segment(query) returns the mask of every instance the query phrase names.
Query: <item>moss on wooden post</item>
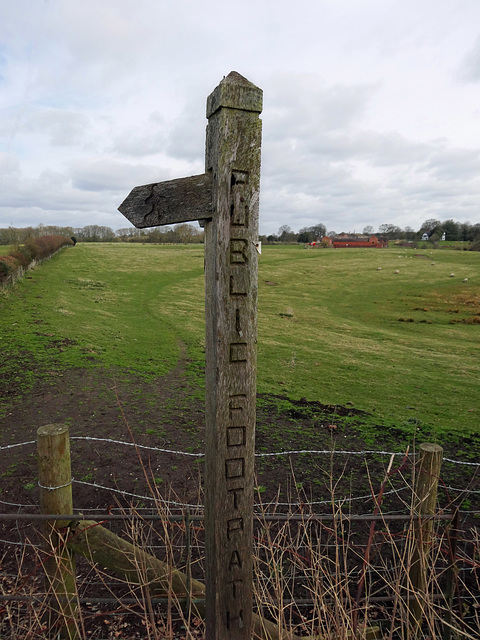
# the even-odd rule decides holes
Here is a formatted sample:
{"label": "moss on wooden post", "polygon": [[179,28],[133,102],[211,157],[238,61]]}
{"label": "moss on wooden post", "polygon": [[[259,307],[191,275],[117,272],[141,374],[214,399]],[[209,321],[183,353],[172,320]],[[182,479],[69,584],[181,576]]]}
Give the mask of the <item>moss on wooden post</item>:
{"label": "moss on wooden post", "polygon": [[443,455],[443,450],[440,445],[425,443],[420,445],[419,450],[420,460],[415,485],[415,492],[413,505],[412,524],[413,551],[409,573],[409,595],[414,596],[409,599],[409,619],[414,637],[418,635],[421,629],[422,620],[426,602],[427,576],[433,528],[433,520],[425,519],[425,516],[433,516],[435,512],[438,484]]}
{"label": "moss on wooden post", "polygon": [[[70,530],[68,521],[56,520],[48,520],[44,527],[44,549],[46,556],[43,564],[46,576],[46,588],[48,596],[47,626],[50,637],[59,637],[73,640],[78,637],[76,620],[77,602],[75,582],[75,555],[67,548],[66,543]],[[73,512],[69,435],[68,427],[63,424],[49,424],[38,429],[37,436],[38,465],[41,509],[43,514],[69,514]]]}

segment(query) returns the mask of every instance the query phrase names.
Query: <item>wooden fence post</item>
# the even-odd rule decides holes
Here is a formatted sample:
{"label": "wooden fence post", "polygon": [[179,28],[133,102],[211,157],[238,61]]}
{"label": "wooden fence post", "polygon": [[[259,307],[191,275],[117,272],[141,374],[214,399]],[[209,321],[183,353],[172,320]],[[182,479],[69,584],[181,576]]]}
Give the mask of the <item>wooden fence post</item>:
{"label": "wooden fence post", "polygon": [[[45,522],[44,533],[44,549],[46,556],[43,563],[46,577],[47,604],[48,608],[46,621],[50,637],[58,637],[73,640],[78,637],[76,619],[77,603],[75,581],[75,555],[67,548],[66,543],[70,532],[69,521],[50,520]],[[41,509],[43,514],[71,514],[73,510],[69,436],[68,426],[62,424],[49,424],[38,429],[37,436],[38,465]]]}
{"label": "wooden fence post", "polygon": [[411,596],[408,603],[409,613],[409,619],[415,638],[421,630],[422,619],[426,601],[425,597],[427,584],[428,563],[432,539],[433,520],[425,519],[425,516],[433,516],[435,512],[438,484],[443,455],[443,448],[437,444],[424,443],[420,445],[419,450],[420,461],[416,479],[412,518],[413,523],[412,528],[413,550],[409,573],[409,585],[408,594]]}

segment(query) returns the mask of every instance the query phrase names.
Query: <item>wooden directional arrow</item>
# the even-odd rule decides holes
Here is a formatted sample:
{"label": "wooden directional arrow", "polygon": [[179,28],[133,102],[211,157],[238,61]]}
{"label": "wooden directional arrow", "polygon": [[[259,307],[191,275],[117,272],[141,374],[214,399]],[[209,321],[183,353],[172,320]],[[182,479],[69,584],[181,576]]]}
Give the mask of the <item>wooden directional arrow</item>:
{"label": "wooden directional arrow", "polygon": [[258,217],[259,207],[262,91],[236,72],[231,72],[207,98],[206,174],[138,187],[133,190],[119,209],[138,228],[196,220],[205,220],[206,411],[205,532],[206,560],[206,639],[214,640],[252,640],[253,518],[256,381]]}
{"label": "wooden directional arrow", "polygon": [[135,187],[130,193],[118,209],[136,228],[143,228],[211,218],[212,202],[212,174],[199,175]]}

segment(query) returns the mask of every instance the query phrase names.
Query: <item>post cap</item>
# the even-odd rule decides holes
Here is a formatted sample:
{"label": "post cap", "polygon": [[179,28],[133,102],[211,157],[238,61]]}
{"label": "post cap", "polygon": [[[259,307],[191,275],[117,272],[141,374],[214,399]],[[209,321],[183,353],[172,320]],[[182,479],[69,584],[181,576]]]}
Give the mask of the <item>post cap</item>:
{"label": "post cap", "polygon": [[42,426],[37,429],[37,436],[48,437],[62,435],[65,433],[68,435],[69,429],[68,425],[63,423],[55,423]]}
{"label": "post cap", "polygon": [[225,77],[208,97],[207,102],[206,115],[208,119],[219,109],[223,107],[254,112],[261,113],[263,105],[263,91],[245,78],[236,71],[232,71]]}

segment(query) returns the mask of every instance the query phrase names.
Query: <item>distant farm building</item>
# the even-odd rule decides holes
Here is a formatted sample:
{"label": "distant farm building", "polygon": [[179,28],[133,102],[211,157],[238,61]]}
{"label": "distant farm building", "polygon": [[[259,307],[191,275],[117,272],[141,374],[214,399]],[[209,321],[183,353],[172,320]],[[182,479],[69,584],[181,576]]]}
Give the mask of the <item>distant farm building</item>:
{"label": "distant farm building", "polygon": [[381,248],[388,247],[388,238],[380,237],[373,235],[369,236],[357,235],[338,234],[340,235],[332,237],[325,236],[322,240],[322,244],[336,248],[356,248],[360,247],[373,248]]}

